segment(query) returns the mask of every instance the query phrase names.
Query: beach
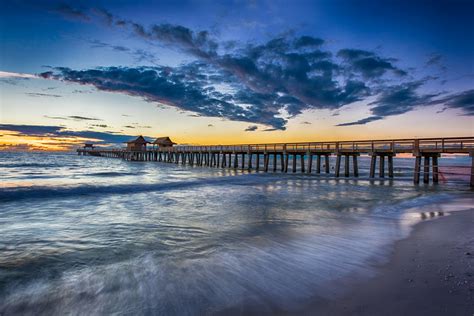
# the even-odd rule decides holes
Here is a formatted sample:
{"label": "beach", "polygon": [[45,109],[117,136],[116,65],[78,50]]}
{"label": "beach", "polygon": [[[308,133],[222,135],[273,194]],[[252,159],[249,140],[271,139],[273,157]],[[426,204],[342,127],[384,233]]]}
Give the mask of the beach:
{"label": "beach", "polygon": [[474,209],[454,212],[446,216],[424,221],[416,225],[412,233],[406,238],[397,242],[394,246],[388,262],[377,267],[377,276],[367,280],[343,280],[340,284],[346,284],[349,289],[347,294],[335,300],[321,300],[308,308],[300,314],[310,314],[316,311],[318,315],[473,315],[474,309]]}

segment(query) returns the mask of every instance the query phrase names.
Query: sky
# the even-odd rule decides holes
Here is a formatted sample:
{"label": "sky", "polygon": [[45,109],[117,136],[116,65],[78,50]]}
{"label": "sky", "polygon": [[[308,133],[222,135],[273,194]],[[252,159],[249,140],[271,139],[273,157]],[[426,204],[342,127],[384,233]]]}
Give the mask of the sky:
{"label": "sky", "polygon": [[71,150],[85,142],[93,142],[101,146],[118,146],[140,134],[150,138],[168,135],[179,144],[229,144],[426,137],[474,136],[474,1],[392,1],[338,0],[306,1],[138,1],[0,1],[0,150]]}

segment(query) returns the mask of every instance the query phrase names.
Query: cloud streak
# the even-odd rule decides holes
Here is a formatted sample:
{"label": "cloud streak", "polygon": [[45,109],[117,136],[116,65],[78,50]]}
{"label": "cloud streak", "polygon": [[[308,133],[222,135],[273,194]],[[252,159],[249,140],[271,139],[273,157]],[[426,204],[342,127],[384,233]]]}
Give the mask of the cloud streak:
{"label": "cloud streak", "polygon": [[127,141],[134,137],[133,135],[126,135],[114,133],[91,131],[72,131],[62,126],[50,125],[27,125],[5,124],[0,124],[0,130],[18,133],[19,136],[40,137],[44,137],[53,138],[57,137],[64,138],[76,138],[95,139],[97,143],[111,144],[122,143]]}

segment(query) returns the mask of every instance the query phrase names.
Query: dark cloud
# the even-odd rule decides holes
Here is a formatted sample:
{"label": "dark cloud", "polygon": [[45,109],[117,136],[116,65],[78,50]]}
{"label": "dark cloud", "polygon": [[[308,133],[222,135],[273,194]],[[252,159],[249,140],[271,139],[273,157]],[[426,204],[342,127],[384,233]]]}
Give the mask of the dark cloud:
{"label": "dark cloud", "polygon": [[154,65],[156,65],[159,59],[152,53],[148,51],[141,49],[133,49],[120,45],[116,45],[110,44],[97,40],[89,41],[92,48],[105,48],[110,49],[114,51],[128,54],[134,58],[135,62],[139,63],[148,62]]}
{"label": "dark cloud", "polygon": [[89,21],[91,19],[90,18],[87,12],[83,10],[71,7],[70,5],[63,3],[57,6],[57,7],[53,9],[53,11],[58,13],[67,18],[71,18],[73,19],[85,21]]}
{"label": "dark cloud", "polygon": [[417,81],[385,88],[385,89],[381,94],[376,101],[369,103],[369,105],[375,105],[371,109],[371,113],[376,116],[383,117],[401,114],[408,112],[419,106],[426,105],[433,100],[433,98],[440,94],[421,94],[417,92],[419,87],[423,85],[424,81]]}
{"label": "dark cloud", "polygon": [[74,120],[78,120],[95,121],[101,121],[101,119],[89,117],[79,116],[69,116],[67,117]]}
{"label": "dark cloud", "polygon": [[299,124],[306,125],[310,125],[313,123],[306,121],[304,121]]}
{"label": "dark cloud", "polygon": [[79,116],[75,115],[71,116],[52,116],[44,115],[45,118],[47,118],[61,120],[66,120],[85,121],[102,121],[102,119],[95,118],[91,117]]}
{"label": "dark cloud", "polygon": [[26,93],[25,94],[32,97],[48,97],[59,98],[63,96],[55,94],[39,93],[28,92]]}
{"label": "dark cloud", "polygon": [[337,56],[345,60],[350,66],[350,70],[356,73],[360,73],[364,78],[371,79],[379,78],[389,71],[391,71],[395,74],[399,76],[403,76],[407,75],[407,72],[399,68],[394,65],[395,59],[385,58],[378,56],[373,52],[363,50],[355,49],[341,49],[337,54]]}
{"label": "dark cloud", "polygon": [[[284,129],[284,119],[274,117],[278,110],[277,108],[271,113],[265,105],[271,106],[276,96],[272,95],[253,94],[247,90],[239,91],[235,95],[225,94],[209,86],[208,77],[200,74],[200,65],[187,65],[180,68],[174,69],[167,67],[143,67],[135,68],[113,67],[103,68],[81,71],[76,71],[66,68],[58,68],[56,72],[48,72],[41,74],[42,77],[96,86],[99,90],[124,93],[134,96],[139,96],[150,102],[155,102],[175,106],[182,110],[195,112],[204,116],[226,118],[226,119],[259,123],[277,126]],[[236,104],[252,102],[253,104],[247,109]]]}
{"label": "dark cloud", "polygon": [[474,89],[466,91],[449,95],[437,100],[433,100],[430,104],[443,104],[447,108],[456,109],[460,109],[464,115],[474,116]]}
{"label": "dark cloud", "polygon": [[426,65],[430,66],[432,65],[436,65],[440,64],[442,57],[442,55],[438,54],[431,54],[428,59],[426,63]]}
{"label": "dark cloud", "polygon": [[248,126],[244,131],[255,131],[259,128],[258,127],[257,125],[250,125],[252,126]]}
{"label": "dark cloud", "polygon": [[125,135],[107,132],[85,131],[71,131],[62,126],[52,126],[30,125],[1,124],[0,124],[0,130],[15,132],[23,136],[27,136],[48,137],[52,138],[56,137],[65,138],[63,137],[81,138],[96,139],[103,143],[122,143],[127,141],[134,137],[133,135]]}
{"label": "dark cloud", "polygon": [[[234,121],[240,121],[269,126],[268,130],[284,130],[288,119],[311,109],[339,110],[345,105],[375,97],[376,101],[371,103],[371,116],[355,122],[339,124],[343,126],[368,123],[389,116],[408,112],[419,106],[431,104],[439,94],[420,93],[420,88],[428,79],[419,80],[407,76],[408,71],[397,66],[397,59],[383,56],[373,51],[349,48],[340,49],[335,56],[326,48],[324,39],[308,36],[296,36],[294,32],[281,35],[264,43],[255,44],[232,42],[221,42],[208,32],[192,30],[184,26],[164,23],[146,26],[134,21],[123,20],[104,10],[95,10],[95,14],[111,27],[120,27],[147,41],[180,51],[193,58],[193,62],[175,67],[110,67],[80,70],[60,68],[41,74],[42,77],[93,86],[99,90],[122,93],[143,98],[158,105],[168,105],[176,107],[181,111],[190,111],[192,116],[218,117]],[[96,46],[131,53],[129,48],[96,41]],[[429,63],[439,62],[438,56]],[[143,60],[153,57],[143,54]],[[465,107],[460,106],[468,113]]]}
{"label": "dark cloud", "polygon": [[214,127],[214,125],[213,124],[209,124],[206,126],[210,127]]}
{"label": "dark cloud", "polygon": [[440,100],[435,101],[440,94],[422,94],[417,91],[425,82],[423,81],[416,81],[388,87],[379,95],[375,101],[368,104],[374,106],[370,109],[372,116],[357,121],[339,124],[337,126],[361,125],[378,120],[380,120],[388,116],[397,115],[411,111],[417,107],[443,103],[445,103]]}
{"label": "dark cloud", "polygon": [[383,119],[383,117],[377,116],[372,116],[352,122],[338,124],[335,126],[345,126],[362,125],[367,124],[367,123]]}

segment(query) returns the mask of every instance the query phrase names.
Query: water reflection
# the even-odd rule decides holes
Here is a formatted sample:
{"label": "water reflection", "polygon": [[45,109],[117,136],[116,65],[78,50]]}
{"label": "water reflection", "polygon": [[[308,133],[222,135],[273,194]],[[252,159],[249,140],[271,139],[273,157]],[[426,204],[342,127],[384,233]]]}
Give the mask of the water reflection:
{"label": "water reflection", "polygon": [[[60,158],[44,156],[20,156],[26,172],[40,173],[49,179],[26,180],[22,175],[15,175],[15,166],[0,170],[1,175],[7,174],[11,185],[0,192],[2,211],[0,219],[0,314],[111,314],[123,311],[132,314],[210,314],[241,306],[255,306],[258,311],[270,311],[275,307],[291,311],[313,296],[328,297],[340,290],[332,286],[333,280],[350,274],[371,274],[370,263],[384,260],[388,246],[406,234],[406,228],[423,218],[432,218],[445,215],[456,194],[463,194],[455,187],[415,187],[402,181],[378,180],[372,185],[370,181],[300,174],[260,173],[230,169],[193,167],[170,164],[125,162],[120,160],[67,156]],[[0,164],[8,164],[12,157],[0,157]],[[32,163],[50,166],[42,168]]]}

